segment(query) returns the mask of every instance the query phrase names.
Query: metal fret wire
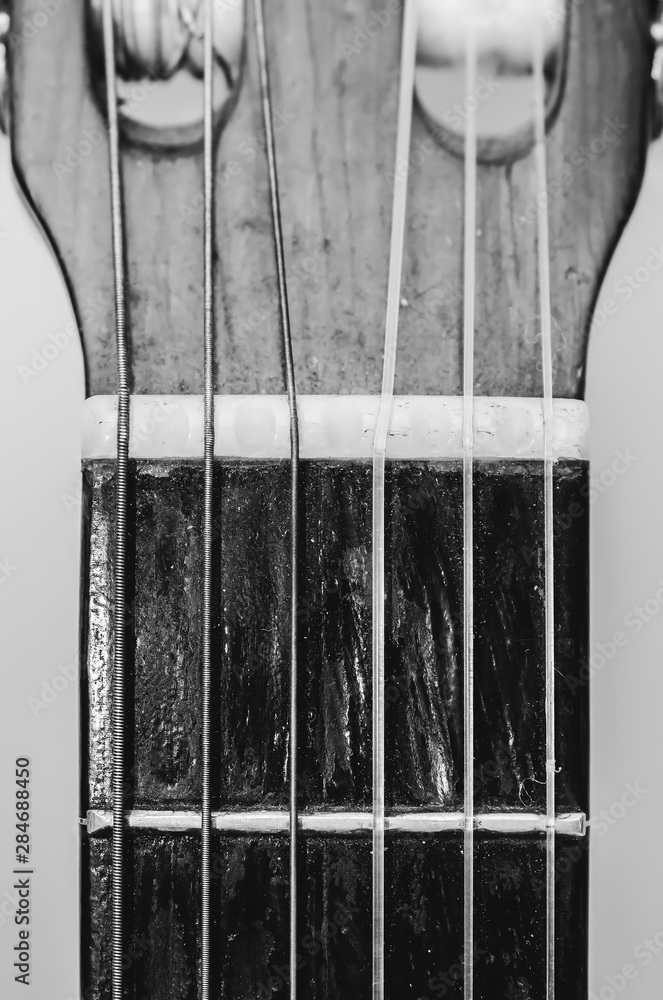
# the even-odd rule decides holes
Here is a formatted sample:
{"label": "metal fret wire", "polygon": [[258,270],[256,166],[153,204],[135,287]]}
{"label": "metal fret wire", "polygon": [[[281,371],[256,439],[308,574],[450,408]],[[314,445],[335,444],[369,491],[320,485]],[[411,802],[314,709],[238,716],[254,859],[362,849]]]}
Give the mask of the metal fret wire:
{"label": "metal fret wire", "polygon": [[386,452],[393,400],[405,230],[417,35],[416,0],[405,0],[401,59],[395,179],[394,187],[382,386],[374,443],[372,489],[372,694],[373,702],[372,725],[373,840],[372,871],[372,1000],[384,1000],[384,852],[385,830],[385,560],[384,544],[385,524],[385,474]]}
{"label": "metal fret wire", "polygon": [[268,166],[270,195],[283,344],[283,353],[289,414],[290,450],[290,562],[291,570],[290,593],[290,672],[289,801],[290,878],[289,933],[289,978],[290,1000],[296,1000],[298,951],[297,932],[298,897],[297,878],[298,836],[299,831],[297,794],[298,762],[298,667],[297,644],[298,594],[297,569],[298,565],[299,505],[299,430],[296,387],[288,297],[285,258],[273,124],[272,106],[267,54],[263,0],[253,0],[259,63],[260,84]]}
{"label": "metal fret wire", "polygon": [[463,388],[463,500],[464,580],[463,595],[464,615],[463,638],[464,688],[464,847],[464,1000],[472,1000],[474,993],[474,684],[474,578],[473,543],[474,375],[476,263],[477,131],[474,95],[476,87],[477,65],[476,42],[474,25],[469,23],[466,42],[466,81],[467,111],[465,137],[464,252]]}
{"label": "metal fret wire", "polygon": [[[355,838],[373,833],[372,811],[338,811],[322,812],[300,811],[298,818],[300,833],[306,836],[326,835]],[[290,814],[287,809],[270,810],[220,811],[212,813],[212,829],[226,833],[248,833],[259,837],[284,834],[289,831]],[[385,832],[390,835],[408,833],[420,835],[444,833],[464,829],[465,817],[463,812],[409,812],[386,815]],[[146,810],[125,810],[125,825],[131,828],[166,831],[187,830],[201,830],[201,814],[192,811]],[[475,829],[517,836],[523,834],[545,832],[547,823],[545,812],[541,813],[475,813]],[[586,833],[586,816],[582,813],[562,813],[556,817],[556,831],[559,836],[582,838]],[[83,822],[91,835],[112,827],[112,812],[89,810]]]}
{"label": "metal fret wire", "polygon": [[541,333],[544,427],[544,476],[545,564],[544,575],[545,597],[545,714],[546,738],[546,1000],[554,1000],[555,994],[555,730],[554,569],[554,496],[553,492],[554,432],[551,291],[546,146],[545,91],[543,38],[541,28],[535,31],[534,49],[535,151],[538,178],[537,221],[539,290],[541,314]]}
{"label": "metal fret wire", "polygon": [[111,1000],[123,1000],[123,962],[124,800],[125,729],[125,668],[127,633],[126,598],[126,566],[129,462],[130,393],[126,325],[123,201],[120,166],[114,32],[112,0],[103,0],[103,33],[107,107],[109,124],[109,156],[117,370],[117,393],[118,401],[117,434],[114,581],[113,627],[112,732],[112,803],[113,809],[111,889],[112,951]]}
{"label": "metal fret wire", "polygon": [[204,292],[204,446],[203,555],[202,654],[202,717],[201,750],[202,782],[201,841],[201,1000],[210,1000],[210,893],[211,831],[211,684],[212,662],[212,551],[213,517],[214,431],[214,393],[215,389],[214,348],[213,226],[214,216],[213,159],[213,61],[212,0],[203,0],[203,49],[204,53],[203,98]]}

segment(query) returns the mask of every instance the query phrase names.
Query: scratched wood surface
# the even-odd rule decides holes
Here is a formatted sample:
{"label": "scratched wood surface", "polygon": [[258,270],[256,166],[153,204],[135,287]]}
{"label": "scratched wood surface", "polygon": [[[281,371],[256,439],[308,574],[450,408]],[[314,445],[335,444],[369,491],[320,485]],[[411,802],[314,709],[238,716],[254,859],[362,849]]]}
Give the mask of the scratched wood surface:
{"label": "scratched wood surface", "polygon": [[[463,748],[462,471],[457,463],[404,463],[389,467],[387,485],[386,795],[389,808],[463,810]],[[215,488],[213,657],[214,809],[286,808],[288,797],[288,464],[219,463]],[[302,809],[371,808],[371,464],[314,462],[302,466],[300,601],[298,610],[300,673],[299,803]],[[201,468],[199,464],[145,463],[135,469],[129,551],[133,572],[129,598],[133,653],[127,659],[127,807],[154,809],[200,809]],[[477,464],[475,476],[475,803],[477,811],[545,811],[543,479],[539,463],[487,462]],[[556,630],[557,802],[560,813],[588,810],[588,687],[582,680],[588,641],[588,496],[586,463],[570,462],[556,465]],[[85,545],[91,561],[84,591],[83,704],[90,704],[84,732],[84,769],[88,778],[83,808],[111,808],[111,713],[112,663],[108,655],[112,625],[114,470],[112,462],[92,462],[85,469]]]}
{"label": "scratched wood surface", "polygon": [[[386,1000],[463,1000],[462,961],[463,944],[462,837],[410,837],[388,841],[386,852]],[[288,964],[287,914],[288,902],[287,839],[213,836],[214,996],[221,1000],[280,1000],[287,996]],[[200,838],[139,833],[129,836],[131,870],[127,883],[137,903],[130,917],[125,966],[129,1000],[195,1000],[199,994],[198,947],[200,902],[197,874],[200,863]],[[370,999],[371,993],[371,839],[310,838],[302,846],[302,903],[297,952],[300,995],[308,1000]],[[477,834],[475,879],[484,888],[477,904],[474,972],[476,996],[493,1000],[538,1000],[545,992],[545,839],[532,835],[519,839]],[[587,854],[578,843],[561,844],[555,891],[559,930],[556,956],[557,996],[566,1000],[586,999],[586,905]],[[87,960],[83,983],[89,1000],[104,1000],[110,994],[110,916],[107,904],[110,845],[106,838],[88,842],[91,877],[92,918],[84,930]]]}
{"label": "scratched wood surface", "polygon": [[[388,811],[463,809],[462,552],[462,471],[459,463],[398,463],[389,466],[387,480],[386,790]],[[287,463],[218,463],[215,486],[213,661],[213,807],[233,810],[288,807],[288,620]],[[140,462],[133,471],[129,542],[131,651],[127,660],[126,807],[200,810],[200,463]],[[300,698],[298,793],[301,810],[371,809],[371,710],[370,463],[303,463],[299,620]],[[543,476],[538,462],[483,462],[475,472],[475,803],[478,811],[544,812]],[[200,837],[196,834],[131,833],[125,854],[126,994],[132,1000],[197,1000],[200,947]],[[387,998],[462,998],[462,837],[451,833],[387,838]],[[287,838],[214,835],[212,863],[215,996],[231,1000],[287,995]],[[371,998],[370,837],[305,837],[299,848],[299,974],[302,999]],[[557,811],[588,811],[588,687],[583,679],[588,653],[588,494],[586,462],[559,462],[555,469]],[[545,838],[476,835],[477,996],[532,1000],[542,995],[545,969]],[[99,460],[85,464],[82,702],[83,808],[110,809],[114,463]],[[586,998],[587,876],[588,838],[559,838],[556,874],[557,997]],[[83,837],[83,983],[89,1000],[107,998],[110,967],[109,831]]]}
{"label": "scratched wood surface", "polygon": [[[273,0],[268,9],[274,106],[278,114],[277,144],[299,389],[306,392],[374,392],[378,389],[383,337],[399,70],[400,15],[392,15],[368,45],[355,41],[375,6],[371,0],[338,0],[318,5],[305,0]],[[651,41],[647,30],[654,0],[589,0],[571,3],[567,80],[548,141],[556,395],[577,396],[583,392],[586,342],[591,311],[607,262],[635,199],[642,175],[650,108]],[[64,4],[26,41],[20,32],[42,9],[38,0],[15,0],[12,62],[14,158],[21,177],[60,254],[73,292],[85,346],[89,393],[114,391],[115,375],[107,154],[103,115],[92,96],[90,80],[101,68],[88,60],[83,2]],[[202,383],[202,234],[200,153],[173,156],[125,147],[123,158],[128,239],[129,311],[134,387],[137,392],[200,392]],[[246,60],[237,106],[219,140],[217,153],[216,268],[218,387],[221,392],[281,392],[282,386],[273,256],[252,21],[249,15]],[[462,292],[462,161],[434,141],[419,110],[415,112],[413,147],[427,152],[412,170],[397,384],[400,393],[457,393],[460,388]],[[536,234],[532,208],[538,187],[532,154],[515,163],[480,167],[476,388],[482,394],[538,394]],[[99,140],[90,153],[63,173],[53,165],[74,163],[69,152],[85,139],[86,131]],[[608,129],[611,138],[591,161],[583,152]]]}

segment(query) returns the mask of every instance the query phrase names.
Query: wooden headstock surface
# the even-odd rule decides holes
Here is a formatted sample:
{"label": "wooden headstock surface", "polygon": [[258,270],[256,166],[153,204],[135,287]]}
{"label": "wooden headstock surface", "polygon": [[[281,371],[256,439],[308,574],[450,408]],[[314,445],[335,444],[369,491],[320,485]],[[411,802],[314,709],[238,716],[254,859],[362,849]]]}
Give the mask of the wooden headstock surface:
{"label": "wooden headstock surface", "polygon": [[[268,36],[298,389],[307,393],[375,393],[379,388],[384,332],[402,9],[394,3],[374,39],[356,38],[373,14],[370,0],[338,0],[314,6],[302,0],[272,0],[268,10]],[[582,396],[588,329],[603,273],[639,190],[651,118],[652,0],[576,0],[570,3],[566,81],[548,137],[555,393],[562,398]],[[43,9],[37,0],[14,0],[11,55],[13,151],[17,171],[62,260],[80,322],[90,394],[115,392],[115,370],[107,135],[91,82],[101,67],[91,64],[83,2],[53,4],[54,14],[26,40],[20,32]],[[133,391],[140,393],[201,393],[202,384],[202,162],[200,149],[179,154],[124,145],[122,163],[126,204],[128,295]],[[275,272],[251,4],[247,5],[246,57],[237,104],[219,137],[216,158],[217,387],[219,392],[283,392]],[[463,163],[434,138],[420,109],[415,109],[406,254],[396,379],[398,394],[457,394],[461,389],[463,281],[462,269]],[[479,166],[477,277],[476,392],[483,395],[540,395],[536,253],[536,173],[532,154],[510,163]]]}

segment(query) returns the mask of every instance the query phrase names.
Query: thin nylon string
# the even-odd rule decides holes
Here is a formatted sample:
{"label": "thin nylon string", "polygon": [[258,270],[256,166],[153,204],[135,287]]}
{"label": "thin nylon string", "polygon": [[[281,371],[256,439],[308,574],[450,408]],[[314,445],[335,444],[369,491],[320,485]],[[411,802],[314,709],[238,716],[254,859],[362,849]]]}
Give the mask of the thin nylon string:
{"label": "thin nylon string", "polygon": [[473,548],[474,525],[473,514],[474,389],[475,300],[476,284],[477,127],[473,97],[476,87],[477,63],[475,28],[470,25],[467,32],[466,53],[466,77],[467,113],[465,137],[464,283],[463,370],[463,511],[464,579],[463,599],[464,613],[463,646],[464,678],[464,992],[465,1000],[473,1000],[474,992],[474,571]]}
{"label": "thin nylon string", "polygon": [[541,318],[544,436],[545,600],[545,709],[546,731],[546,1000],[555,1000],[555,770],[555,706],[554,687],[555,665],[554,638],[554,516],[553,501],[554,431],[550,257],[547,182],[544,61],[542,32],[537,30],[534,47],[535,149],[538,183],[538,265]]}
{"label": "thin nylon string", "polygon": [[203,104],[204,288],[204,492],[203,503],[203,595],[202,618],[202,721],[201,744],[202,784],[201,846],[201,1000],[210,1000],[210,922],[211,842],[211,686],[212,664],[212,568],[214,433],[214,324],[213,242],[214,198],[213,171],[213,55],[212,0],[204,0],[203,17],[203,47],[204,51]]}
{"label": "thin nylon string", "polygon": [[384,1000],[384,885],[385,795],[385,473],[387,443],[392,412],[405,233],[408,178],[417,39],[416,0],[405,0],[400,76],[395,181],[394,187],[382,386],[373,452],[372,509],[372,718],[373,846],[372,869],[372,1000]]}
{"label": "thin nylon string", "polygon": [[283,351],[290,424],[290,562],[290,721],[289,754],[290,872],[289,931],[290,935],[289,974],[290,1000],[297,1000],[298,943],[297,938],[298,895],[297,882],[298,826],[297,778],[298,766],[298,661],[297,638],[298,587],[297,581],[299,524],[299,431],[296,386],[287,287],[285,258],[273,124],[272,106],[265,32],[263,0],[254,0],[261,94],[268,166],[271,207],[283,342]]}
{"label": "thin nylon string", "polygon": [[126,580],[130,413],[130,392],[126,326],[123,203],[119,148],[118,112],[116,88],[115,50],[112,0],[103,0],[103,32],[107,106],[109,123],[109,154],[117,368],[118,417],[117,422],[117,455],[115,475],[115,546],[114,569],[112,714],[112,805],[113,809],[111,894],[112,950],[111,1000],[122,1000],[124,957],[123,941],[124,823],[125,719],[125,664],[128,633],[126,609]]}

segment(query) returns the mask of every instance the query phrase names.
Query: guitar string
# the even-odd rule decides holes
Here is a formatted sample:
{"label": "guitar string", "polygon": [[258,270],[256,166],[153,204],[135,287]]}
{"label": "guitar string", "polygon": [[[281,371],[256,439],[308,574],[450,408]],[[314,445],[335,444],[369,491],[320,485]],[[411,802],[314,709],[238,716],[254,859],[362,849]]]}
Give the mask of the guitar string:
{"label": "guitar string", "polygon": [[123,195],[119,151],[118,108],[116,87],[115,47],[112,0],[104,0],[102,13],[104,56],[109,136],[109,160],[116,347],[117,359],[117,452],[115,476],[115,539],[113,605],[113,664],[112,687],[112,807],[113,811],[111,897],[112,948],[111,969],[111,1000],[123,1000],[124,832],[125,712],[125,670],[128,627],[126,601],[127,529],[129,498],[130,381],[126,324]]}
{"label": "guitar string", "polygon": [[417,39],[417,21],[416,0],[405,0],[401,56],[395,174],[393,200],[382,383],[373,452],[372,493],[372,752],[372,848],[372,1000],[384,1000],[384,914],[385,768],[385,474],[386,454],[393,402],[404,246]]}
{"label": "guitar string", "polygon": [[475,27],[470,20],[467,30],[465,56],[466,117],[465,122],[465,179],[463,253],[463,575],[463,731],[464,735],[463,758],[464,777],[463,884],[463,979],[465,1000],[472,1000],[474,993],[474,343],[476,272],[477,160],[477,132],[475,92],[476,88],[477,62]]}
{"label": "guitar string", "polygon": [[201,909],[201,1000],[210,1000],[210,915],[212,822],[211,815],[211,696],[212,674],[212,572],[215,423],[215,370],[214,343],[215,323],[213,269],[214,180],[213,175],[213,59],[212,0],[203,0],[203,203],[204,282],[203,286],[204,384],[204,447],[203,522],[202,670],[201,768],[202,772],[200,905]]}
{"label": "guitar string", "polygon": [[298,850],[298,809],[297,792],[298,770],[298,652],[297,647],[299,536],[299,428],[296,385],[288,295],[285,258],[275,146],[272,105],[266,38],[263,0],[254,0],[254,10],[258,55],[261,98],[268,168],[270,196],[283,345],[283,354],[289,415],[290,451],[290,647],[289,651],[290,667],[289,806],[289,863],[290,867],[289,934],[289,1000],[296,1000],[297,990],[298,944],[297,940],[298,896],[297,864]]}
{"label": "guitar string", "polygon": [[[416,16],[410,1],[405,8],[393,221],[382,394],[374,447],[373,500],[374,612],[374,707],[373,998],[379,1000],[384,996],[384,698],[375,694],[384,690],[384,472],[394,384],[416,45]],[[118,384],[118,443],[117,447],[113,705],[113,835],[112,910],[113,933],[112,998],[118,1000],[122,997],[124,777],[124,682],[126,647],[126,552],[130,407],[124,292],[124,243],[113,29],[111,0],[104,0],[103,24],[109,133]],[[472,541],[473,370],[476,201],[476,126],[473,101],[468,101],[466,132],[465,260],[463,453],[465,734],[465,998],[473,1000],[473,595]],[[203,663],[203,719],[202,1000],[209,999],[209,863],[211,823],[210,792],[211,567],[212,478],[214,446],[214,391],[212,255],[213,192],[212,133],[213,102],[211,0],[205,0],[204,58],[205,448]],[[548,231],[545,149],[545,115],[542,47],[540,37],[536,47],[536,150],[540,188],[538,221],[539,235],[539,277],[542,308],[542,360],[544,388],[545,492],[547,887],[547,998],[554,1000],[554,820],[554,632],[552,508],[552,368]],[[291,428],[291,707],[290,800],[291,864],[290,950],[291,1000],[296,999],[296,835],[297,829],[296,762],[297,703],[296,665],[298,422],[269,87],[262,0],[254,0],[276,249]],[[468,32],[467,93],[472,96],[477,66],[472,31]]]}
{"label": "guitar string", "polygon": [[[124,688],[126,633],[126,534],[128,495],[128,456],[130,413],[129,380],[124,297],[124,239],[113,23],[111,0],[104,0],[103,25],[109,119],[111,188],[118,366],[118,435],[114,633],[113,712],[113,804],[112,921],[113,925],[112,1000],[121,1000],[123,993],[124,766]],[[211,717],[212,561],[214,425],[213,174],[213,71],[212,2],[204,0],[203,145],[204,177],[204,462],[202,660],[202,703],[201,928],[201,1000],[210,1000]],[[291,751],[290,755],[291,813],[291,999],[296,1000],[296,940],[297,912],[296,897],[297,817],[296,781],[297,711],[297,651],[296,646],[299,440],[294,373],[271,112],[262,4],[256,4],[263,95],[283,332],[292,457],[291,498]]]}
{"label": "guitar string", "polygon": [[551,298],[551,283],[547,173],[544,56],[542,30],[535,30],[534,47],[534,91],[535,151],[538,185],[537,210],[537,228],[539,292],[541,315],[541,356],[543,391],[544,462],[544,505],[545,671],[546,785],[546,1000],[555,1000],[555,821],[556,817],[555,794],[555,695],[554,691],[555,665],[554,633],[555,625],[554,602],[554,495],[553,490],[554,444],[553,373]]}
{"label": "guitar string", "polygon": [[474,419],[474,363],[475,329],[477,180],[477,141],[476,102],[473,98],[476,90],[477,60],[475,26],[468,22],[465,59],[466,121],[464,151],[464,271],[463,362],[463,583],[464,745],[464,826],[463,843],[464,875],[464,1000],[473,1000],[474,992],[474,652],[474,570],[473,547],[474,525],[473,503]]}

